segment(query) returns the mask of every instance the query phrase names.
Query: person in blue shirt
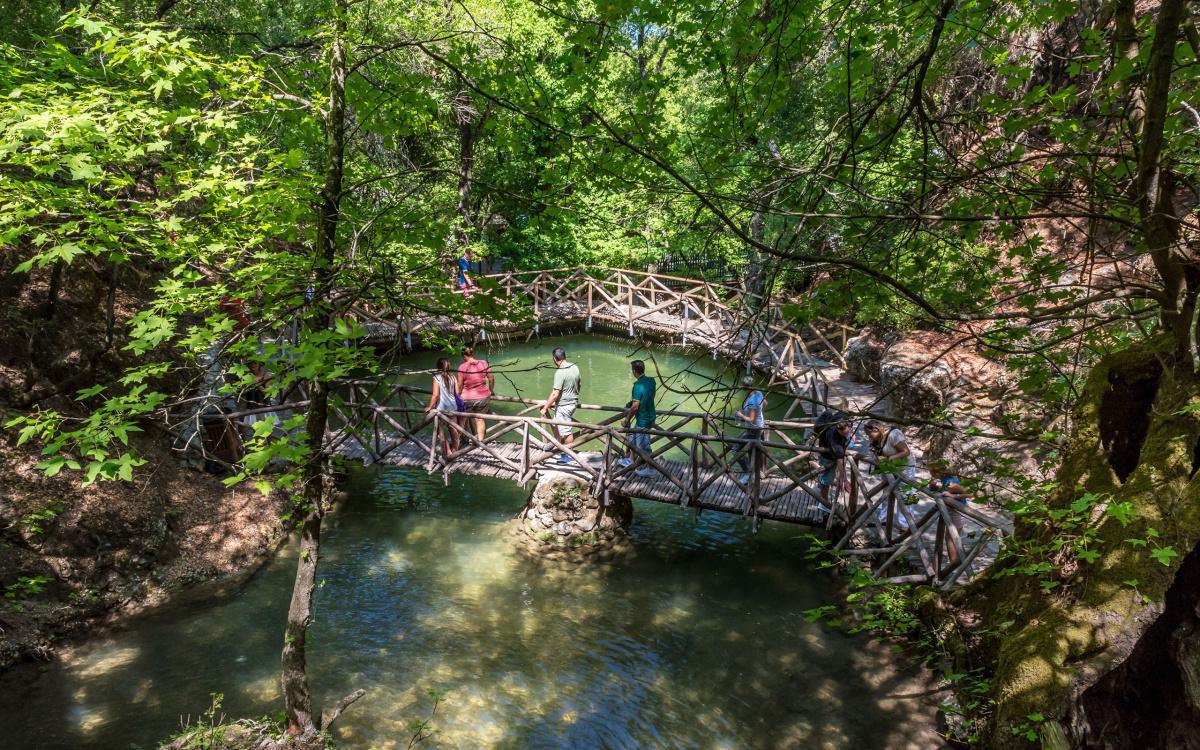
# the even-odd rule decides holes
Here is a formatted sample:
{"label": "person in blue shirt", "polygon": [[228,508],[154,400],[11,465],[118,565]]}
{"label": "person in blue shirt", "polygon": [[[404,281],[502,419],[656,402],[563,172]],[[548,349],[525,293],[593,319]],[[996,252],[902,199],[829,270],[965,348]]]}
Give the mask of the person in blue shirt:
{"label": "person in blue shirt", "polygon": [[[939,492],[944,503],[951,521],[954,525],[961,541],[964,533],[966,516],[961,511],[966,509],[971,497],[971,493],[945,462],[934,462],[928,467],[931,478],[930,487],[932,491]],[[950,564],[956,564],[958,560],[958,553],[947,531],[944,539],[945,547]]]}
{"label": "person in blue shirt", "polygon": [[[628,403],[624,423],[626,429],[633,420],[637,429],[630,436],[631,450],[629,456],[618,461],[620,465],[630,466],[641,454],[643,458],[651,455],[651,435],[642,431],[653,429],[656,421],[655,395],[656,391],[656,381],[645,374],[645,363],[641,360],[633,360],[631,364],[631,371],[635,381],[632,388],[632,400]],[[655,473],[648,465],[635,470],[635,474],[645,476]]]}
{"label": "person in blue shirt", "polygon": [[472,257],[472,252],[470,248],[467,248],[457,262],[457,280],[458,290],[466,294],[470,294],[477,288],[469,274],[471,269]]}
{"label": "person in blue shirt", "polygon": [[736,461],[742,472],[740,480],[747,490],[750,479],[750,448],[753,442],[759,441],[765,428],[764,410],[766,406],[766,400],[764,394],[754,387],[754,378],[749,375],[742,378],[742,387],[748,393],[741,408],[734,413],[743,430],[735,442],[738,451]]}

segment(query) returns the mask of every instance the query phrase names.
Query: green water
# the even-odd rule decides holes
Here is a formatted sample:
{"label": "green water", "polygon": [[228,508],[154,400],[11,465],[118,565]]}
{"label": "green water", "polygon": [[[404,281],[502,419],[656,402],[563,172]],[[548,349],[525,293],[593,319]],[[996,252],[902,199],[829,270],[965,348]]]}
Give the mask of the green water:
{"label": "green water", "polygon": [[[348,747],[406,748],[413,721],[428,718],[434,705],[428,690],[447,691],[431,720],[430,748],[927,748],[931,707],[910,697],[919,692],[885,649],[804,620],[800,612],[832,601],[834,583],[805,564],[798,528],[768,523],[755,535],[743,518],[690,512],[651,503],[636,502],[631,555],[612,565],[552,566],[511,552],[504,526],[523,504],[525,491],[502,480],[452,477],[450,487],[417,469],[373,468],[352,474],[349,502],[327,521],[309,653],[315,698],[325,704],[361,686],[369,692],[340,719],[335,734]],[[13,671],[0,682],[0,748],[145,748],[178,729],[180,716],[204,711],[211,693],[224,693],[224,712],[232,716],[275,714],[279,710],[278,659],[295,557],[290,549],[262,569],[239,593],[219,602],[136,623],[135,628],[82,646],[45,669]],[[585,400],[624,403],[630,380],[623,377],[625,345],[606,340],[567,340],[570,355],[585,368]],[[511,347],[504,356],[520,370],[546,345]],[[549,389],[549,374],[535,371],[513,374],[523,387]],[[661,366],[678,367],[692,358],[656,353]],[[715,373],[689,375],[696,383]]]}

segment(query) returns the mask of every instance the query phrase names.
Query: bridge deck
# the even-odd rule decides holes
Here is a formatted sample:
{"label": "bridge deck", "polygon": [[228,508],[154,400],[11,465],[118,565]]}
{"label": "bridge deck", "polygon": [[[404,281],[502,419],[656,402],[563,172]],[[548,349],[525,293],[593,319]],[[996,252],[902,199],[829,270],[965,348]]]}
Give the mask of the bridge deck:
{"label": "bridge deck", "polygon": [[[693,502],[686,502],[688,494],[677,484],[656,470],[649,476],[639,476],[628,470],[611,478],[611,490],[633,498],[742,515],[749,514],[749,502],[746,492],[726,474],[719,477],[716,467],[706,467],[699,472],[698,483],[701,487],[710,482]],[[812,526],[825,526],[827,515],[812,496],[787,479],[768,476],[760,480],[761,497],[779,496],[759,506],[758,518]],[[495,442],[487,444],[497,455],[492,455],[478,448],[457,459],[445,469],[449,473],[493,477],[520,482],[521,444]],[[378,463],[401,466],[426,467],[429,456],[429,438],[422,437],[414,441],[382,441]],[[558,452],[533,451],[529,460],[535,471],[588,474],[577,465],[564,465],[554,462]],[[345,441],[335,451],[337,455],[369,464],[376,461],[357,441]],[[691,480],[688,463],[659,458],[657,463],[686,488]],[[598,472],[604,463],[599,453],[582,453],[591,468]],[[532,474],[526,479],[537,479]]]}

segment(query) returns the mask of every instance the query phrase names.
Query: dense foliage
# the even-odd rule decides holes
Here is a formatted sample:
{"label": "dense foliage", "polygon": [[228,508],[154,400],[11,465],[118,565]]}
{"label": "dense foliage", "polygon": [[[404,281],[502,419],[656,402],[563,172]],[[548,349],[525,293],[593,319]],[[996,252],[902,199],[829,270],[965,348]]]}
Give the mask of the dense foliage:
{"label": "dense foliage", "polygon": [[[364,310],[500,313],[501,300],[453,294],[447,284],[452,261],[466,249],[516,267],[629,266],[670,261],[697,275],[732,266],[748,285],[804,302],[787,310],[897,328],[929,327],[1006,364],[1047,413],[1029,425],[1057,444],[1073,427],[1063,416],[1084,394],[1089,364],[1142,345],[1171,368],[1200,368],[1200,277],[1193,264],[1200,136],[1199,37],[1186,2],[1076,4],[1065,0],[763,3],[483,0],[450,3],[106,0],[60,16],[41,3],[12,0],[0,46],[0,244],[20,275],[46,285],[46,315],[30,327],[51,326],[65,268],[91,268],[108,283],[106,353],[119,353],[121,373],[108,377],[90,367],[67,379],[27,377],[6,424],[44,448],[44,472],[80,471],[84,480],[129,479],[140,462],[128,435],[153,423],[175,428],[197,416],[188,399],[227,362],[229,393],[262,382],[275,397],[304,390],[310,414],[256,423],[252,449],[234,477],[295,490],[313,560],[302,557],[287,648],[299,643],[299,674],[323,505],[321,445],[332,379],[376,366],[359,346]],[[1137,501],[1028,482],[1028,496],[1013,509],[1032,531],[1012,546],[1006,575],[1036,575],[1046,596],[1060,594],[1054,573],[1093,564],[1132,539],[1167,570],[1196,536],[1192,529],[1169,530]],[[1191,379],[1180,378],[1169,415],[1192,430]],[[118,316],[114,299],[122,278],[141,289],[139,308]],[[289,729],[320,724],[302,710],[308,687],[289,695]]]}

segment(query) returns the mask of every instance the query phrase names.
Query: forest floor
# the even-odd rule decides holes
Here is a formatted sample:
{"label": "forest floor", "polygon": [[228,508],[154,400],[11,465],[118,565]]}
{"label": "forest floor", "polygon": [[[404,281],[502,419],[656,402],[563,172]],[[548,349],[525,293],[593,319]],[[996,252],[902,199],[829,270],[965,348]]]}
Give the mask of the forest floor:
{"label": "forest floor", "polygon": [[137,448],[148,463],[138,471],[135,482],[100,482],[81,488],[79,475],[68,472],[49,478],[36,468],[37,452],[15,445],[11,435],[0,434],[0,565],[0,671],[24,660],[49,658],[63,639],[119,625],[135,616],[180,600],[210,595],[240,583],[273,553],[284,536],[281,501],[247,488],[226,488],[219,479],[187,467],[167,450],[147,439]]}
{"label": "forest floor", "polygon": [[[280,499],[264,497],[250,488],[227,489],[219,479],[186,466],[161,436],[147,432],[133,437],[130,447],[147,462],[135,470],[133,482],[101,481],[84,487],[81,472],[65,471],[51,478],[35,467],[41,458],[33,445],[16,446],[16,430],[0,430],[0,671],[22,660],[49,658],[62,640],[117,625],[141,613],[184,598],[205,596],[242,580],[275,550],[284,535]],[[0,422],[35,409],[52,409],[70,418],[86,414],[86,408],[75,400],[76,391],[95,382],[111,382],[140,358],[123,347],[125,326],[135,311],[145,309],[154,278],[124,275],[113,292],[111,313],[106,310],[107,276],[83,263],[63,271],[57,303],[49,307],[51,271],[39,268],[28,274],[12,273],[16,254],[0,260],[0,389]]]}

